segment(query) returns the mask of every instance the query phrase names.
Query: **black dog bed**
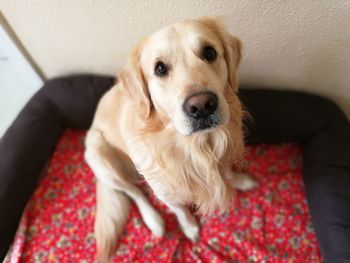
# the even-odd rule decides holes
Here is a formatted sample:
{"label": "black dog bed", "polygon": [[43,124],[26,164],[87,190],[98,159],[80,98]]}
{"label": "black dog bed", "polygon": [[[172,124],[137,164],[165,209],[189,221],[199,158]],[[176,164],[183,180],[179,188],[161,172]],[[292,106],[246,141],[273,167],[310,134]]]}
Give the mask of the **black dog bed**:
{"label": "black dog bed", "polygon": [[[350,125],[345,115],[331,102],[325,99],[304,93],[281,91],[265,89],[247,89],[243,88],[239,91],[243,103],[252,116],[253,121],[247,123],[247,144],[268,143],[298,142],[303,146],[304,174],[304,180],[308,201],[313,222],[323,256],[326,262],[350,262]],[[64,129],[69,128],[88,129],[91,123],[95,109],[100,97],[114,84],[114,79],[110,77],[92,76],[76,76],[51,80],[31,99],[2,138],[0,142],[0,259],[4,257],[8,248],[11,243],[24,208],[37,183],[44,166],[50,158],[59,137]]]}

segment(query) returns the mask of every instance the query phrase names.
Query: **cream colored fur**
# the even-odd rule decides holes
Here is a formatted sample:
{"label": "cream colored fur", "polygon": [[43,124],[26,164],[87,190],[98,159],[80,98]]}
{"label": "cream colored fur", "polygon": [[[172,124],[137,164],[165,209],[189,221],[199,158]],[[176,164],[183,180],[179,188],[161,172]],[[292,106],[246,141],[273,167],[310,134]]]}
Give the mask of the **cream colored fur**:
{"label": "cream colored fur", "polygon": [[[119,76],[120,82],[103,96],[99,104],[92,126],[87,135],[85,158],[95,174],[97,181],[97,206],[95,228],[99,261],[107,262],[113,251],[127,219],[131,198],[137,205],[145,223],[155,235],[161,236],[165,233],[163,220],[134,183],[136,178],[141,174],[159,199],[165,203],[176,215],[180,225],[188,238],[194,241],[199,239],[199,227],[195,219],[186,206],[194,204],[202,214],[226,210],[232,202],[235,193],[233,186],[245,190],[255,187],[255,183],[249,176],[233,173],[230,168],[234,164],[240,165],[244,149],[242,125],[243,111],[236,93],[237,89],[236,71],[240,58],[241,46],[240,41],[226,32],[220,20],[212,18],[202,18],[195,20],[190,20],[170,26],[142,40],[132,51],[127,65]],[[184,114],[182,106],[187,96],[203,90],[214,92],[218,98],[218,111],[223,120],[221,125],[208,130],[193,132],[188,117]],[[212,63],[206,63],[200,56],[201,46],[211,44],[217,50],[217,59]],[[170,65],[169,76],[160,78],[154,74],[154,65],[159,59]]]}

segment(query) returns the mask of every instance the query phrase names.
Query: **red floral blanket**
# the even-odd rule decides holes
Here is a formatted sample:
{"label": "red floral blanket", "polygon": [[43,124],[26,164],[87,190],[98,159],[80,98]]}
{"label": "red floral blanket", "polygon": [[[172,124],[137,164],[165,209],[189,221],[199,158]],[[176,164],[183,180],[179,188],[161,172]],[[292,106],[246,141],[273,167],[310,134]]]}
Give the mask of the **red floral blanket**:
{"label": "red floral blanket", "polygon": [[[222,215],[199,218],[202,227],[200,241],[195,245],[185,238],[179,227],[175,217],[167,208],[156,199],[145,185],[144,189],[154,206],[160,211],[166,222],[166,236],[162,238],[154,237],[143,223],[137,208],[133,205],[124,233],[115,252],[113,262],[308,262],[321,262],[321,256],[309,215],[301,176],[301,150],[298,145],[285,144],[274,146],[268,145],[248,146],[246,160],[247,172],[259,180],[259,187],[249,192],[238,192],[235,206],[228,212]],[[93,262],[95,258],[95,243],[93,229],[95,210],[95,194],[94,175],[83,160],[84,142],[84,132],[67,130],[61,138],[45,173],[37,189],[31,199],[24,214],[11,251],[6,262]]]}

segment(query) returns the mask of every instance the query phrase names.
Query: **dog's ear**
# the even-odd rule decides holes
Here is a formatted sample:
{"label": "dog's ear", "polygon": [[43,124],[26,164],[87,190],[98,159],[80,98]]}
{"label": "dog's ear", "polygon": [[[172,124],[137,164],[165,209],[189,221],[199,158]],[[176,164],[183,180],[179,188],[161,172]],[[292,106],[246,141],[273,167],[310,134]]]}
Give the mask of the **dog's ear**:
{"label": "dog's ear", "polygon": [[240,40],[226,32],[224,33],[225,35],[223,41],[225,54],[224,55],[226,61],[228,72],[228,82],[231,87],[232,88],[233,88],[236,92],[238,88],[237,73],[238,66],[241,60],[241,53],[242,45]]}
{"label": "dog's ear", "polygon": [[216,32],[222,43],[224,48],[224,57],[226,61],[228,72],[228,82],[231,87],[237,92],[238,86],[236,72],[241,59],[241,54],[242,46],[241,41],[237,38],[228,33],[225,28],[224,21],[224,17],[203,17],[198,20],[205,24],[210,28]]}
{"label": "dog's ear", "polygon": [[141,68],[140,61],[140,56],[142,48],[146,40],[142,40],[134,47],[129,56],[127,65],[123,71],[118,75],[118,79],[122,82],[123,86],[127,91],[139,110],[139,115],[142,119],[146,119],[150,116],[151,110],[152,105],[149,92],[148,90],[148,86]]}

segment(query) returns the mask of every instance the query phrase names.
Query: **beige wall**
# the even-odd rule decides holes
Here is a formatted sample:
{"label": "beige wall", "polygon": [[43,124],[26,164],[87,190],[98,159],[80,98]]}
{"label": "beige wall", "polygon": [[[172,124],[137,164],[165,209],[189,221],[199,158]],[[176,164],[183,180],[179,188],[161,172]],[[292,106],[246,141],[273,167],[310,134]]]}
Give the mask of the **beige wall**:
{"label": "beige wall", "polygon": [[205,15],[226,15],[230,31],[241,38],[244,44],[244,59],[240,71],[241,83],[300,89],[325,95],[339,102],[350,117],[350,0],[332,0],[325,1],[301,0],[286,1],[250,0],[190,0],[178,0],[168,1],[152,0],[146,1],[126,0],[0,0],[0,8],[24,45],[48,78],[63,74],[81,72],[91,72],[113,74],[123,66],[126,51],[142,36],[150,33],[168,24],[180,20]]}

